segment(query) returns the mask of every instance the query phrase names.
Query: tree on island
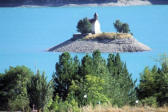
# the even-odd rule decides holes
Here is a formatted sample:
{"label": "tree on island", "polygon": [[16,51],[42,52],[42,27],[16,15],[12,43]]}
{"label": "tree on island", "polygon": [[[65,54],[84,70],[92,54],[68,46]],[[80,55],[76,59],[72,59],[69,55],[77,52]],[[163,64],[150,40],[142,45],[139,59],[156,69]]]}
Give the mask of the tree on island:
{"label": "tree on island", "polygon": [[83,34],[87,33],[91,33],[92,31],[92,26],[88,19],[89,18],[85,18],[80,20],[79,21],[77,25],[77,31]]}
{"label": "tree on island", "polygon": [[124,33],[129,33],[130,31],[129,25],[127,23],[123,23],[119,21],[121,20],[116,20],[114,24],[114,26],[117,31],[117,32]]}

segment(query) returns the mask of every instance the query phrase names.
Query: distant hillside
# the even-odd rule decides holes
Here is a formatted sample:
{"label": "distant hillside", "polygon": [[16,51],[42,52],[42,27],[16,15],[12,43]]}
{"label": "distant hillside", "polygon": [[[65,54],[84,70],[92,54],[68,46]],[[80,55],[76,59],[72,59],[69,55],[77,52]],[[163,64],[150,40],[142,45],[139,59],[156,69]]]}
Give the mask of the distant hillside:
{"label": "distant hillside", "polygon": [[149,5],[149,3],[154,4],[168,4],[168,0],[0,0],[0,5],[1,7],[5,6],[3,7],[14,6],[28,5],[32,5],[49,6],[59,6],[72,4],[77,5],[89,4],[94,5],[94,4],[101,5],[101,4],[106,5],[112,6],[117,4],[118,5],[122,6],[127,5]]}
{"label": "distant hillside", "polygon": [[0,4],[50,4],[65,3],[99,3],[112,2],[116,2],[119,0],[0,0]]}

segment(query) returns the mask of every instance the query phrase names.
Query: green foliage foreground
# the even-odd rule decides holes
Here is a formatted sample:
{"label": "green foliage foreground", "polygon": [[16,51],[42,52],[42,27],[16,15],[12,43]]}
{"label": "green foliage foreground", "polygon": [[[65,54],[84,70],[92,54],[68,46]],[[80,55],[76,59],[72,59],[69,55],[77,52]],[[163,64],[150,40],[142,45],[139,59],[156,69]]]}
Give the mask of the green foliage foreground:
{"label": "green foliage foreground", "polygon": [[163,55],[163,56],[160,57],[159,60],[161,64],[161,67],[153,66],[151,70],[149,67],[146,67],[142,73],[141,72],[141,77],[139,86],[137,88],[138,96],[141,101],[142,99],[142,103],[145,105],[162,106],[168,104],[168,57]]}
{"label": "green foliage foreground", "polygon": [[91,56],[87,54],[82,58],[80,63],[77,57],[72,58],[69,53],[63,53],[59,58],[59,62],[56,63],[56,72],[53,76],[54,90],[55,90],[54,95],[56,98],[58,95],[61,100],[62,101],[66,101],[70,98],[75,100],[78,104],[80,106],[82,106],[90,104],[94,105],[99,104],[106,104],[110,103],[114,105],[120,106],[127,105],[134,103],[136,99],[135,83],[132,79],[131,76],[132,75],[128,73],[126,66],[126,64],[121,61],[120,58],[119,54],[113,55],[115,54],[110,54],[107,60],[103,59],[100,52],[99,51],[95,51]]}
{"label": "green foliage foreground", "polygon": [[160,60],[162,66],[158,67],[154,66],[152,68],[146,67],[142,73],[139,85],[135,87],[135,81],[132,80],[131,75],[128,71],[125,63],[122,62],[118,53],[116,54],[109,54],[107,60],[103,59],[99,51],[95,51],[92,55],[86,54],[80,61],[76,55],[73,59],[70,54],[66,52],[61,54],[55,68],[56,70],[51,81],[47,81],[43,72],[41,76],[39,70],[35,75],[31,70],[24,66],[11,67],[3,73],[0,74],[0,110],[4,110],[16,111],[20,110],[29,112],[33,107],[39,111],[46,112],[50,111],[61,112],[65,112],[70,111],[75,112],[79,112],[81,107],[88,105],[92,105],[94,108],[97,104],[106,105],[111,105],[119,107],[126,105],[134,105],[136,99],[140,100],[138,105],[146,105],[155,107],[164,105],[168,103],[168,64],[167,57]]}
{"label": "green foliage foreground", "polygon": [[52,100],[52,89],[51,84],[47,82],[46,78],[38,72],[37,73],[35,76],[32,71],[26,67],[24,66],[17,66],[15,67],[10,67],[9,70],[6,70],[5,73],[0,75],[0,110],[9,110],[16,111],[20,110],[25,111],[30,111],[30,107],[34,107],[32,106],[35,105],[35,109],[42,110],[43,110],[49,105],[49,101]]}

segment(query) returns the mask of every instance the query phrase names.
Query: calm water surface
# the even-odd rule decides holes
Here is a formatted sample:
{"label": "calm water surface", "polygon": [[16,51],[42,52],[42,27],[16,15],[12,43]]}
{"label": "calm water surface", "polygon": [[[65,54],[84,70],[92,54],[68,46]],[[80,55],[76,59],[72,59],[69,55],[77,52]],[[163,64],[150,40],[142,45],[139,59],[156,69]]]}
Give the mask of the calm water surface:
{"label": "calm water surface", "polygon": [[[152,51],[148,52],[132,53],[121,53],[121,57],[123,61],[127,63],[128,70],[132,75],[133,79],[138,79],[139,81],[140,75],[138,75],[142,72],[145,66],[150,66],[157,64],[154,60],[159,54],[164,53],[168,53],[168,12],[168,5],[163,6],[143,6],[121,7],[70,7],[48,8],[0,8],[0,72],[4,72],[5,69],[9,68],[9,66],[24,65],[32,69],[32,71],[36,71],[36,69],[40,69],[40,71],[44,71],[50,80],[55,69],[55,64],[58,60],[60,53],[52,53],[44,52],[45,50],[58,44],[70,38],[74,32],[76,34],[76,25],[79,19],[86,17],[91,18],[96,11],[98,13],[102,31],[107,32],[114,32],[113,22],[117,19],[119,19],[124,22],[127,22],[136,39],[152,48]],[[80,58],[85,55],[83,52],[79,54],[71,54],[74,55],[78,55]],[[108,54],[103,54],[103,58],[107,58]]]}

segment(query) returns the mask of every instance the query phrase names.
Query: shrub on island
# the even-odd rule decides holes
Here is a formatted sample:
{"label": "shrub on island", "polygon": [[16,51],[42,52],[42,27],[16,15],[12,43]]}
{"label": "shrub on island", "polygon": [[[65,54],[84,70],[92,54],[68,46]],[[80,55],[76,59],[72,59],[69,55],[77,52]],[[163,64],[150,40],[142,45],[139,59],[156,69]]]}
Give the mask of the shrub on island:
{"label": "shrub on island", "polygon": [[134,37],[130,34],[126,33],[120,33],[108,32],[104,32],[102,33],[94,34],[90,34],[86,35],[83,39],[87,39],[85,40],[90,39],[101,39],[99,40],[108,39],[121,39],[130,38]]}
{"label": "shrub on island", "polygon": [[117,32],[124,33],[130,33],[130,29],[128,24],[127,23],[123,23],[119,21],[121,20],[116,20],[114,24],[114,26],[117,31]]}
{"label": "shrub on island", "polygon": [[85,18],[80,20],[79,21],[77,25],[77,31],[81,33],[81,34],[90,33],[92,32],[92,26],[88,19],[89,18]]}

